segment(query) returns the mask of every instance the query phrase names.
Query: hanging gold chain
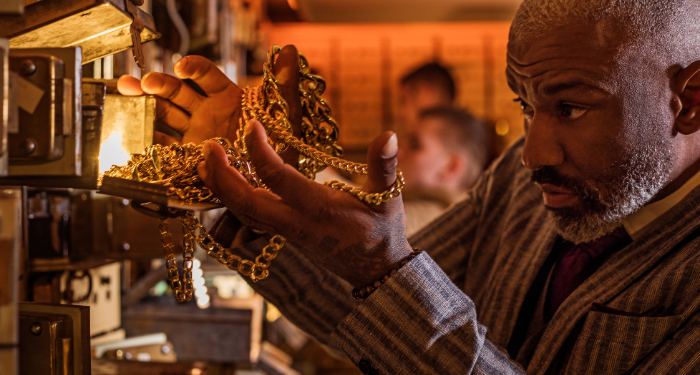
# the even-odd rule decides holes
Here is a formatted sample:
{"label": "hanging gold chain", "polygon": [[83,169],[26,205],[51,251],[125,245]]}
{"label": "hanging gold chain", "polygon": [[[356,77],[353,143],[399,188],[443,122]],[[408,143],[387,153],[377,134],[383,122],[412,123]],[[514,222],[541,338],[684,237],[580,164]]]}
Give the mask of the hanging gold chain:
{"label": "hanging gold chain", "polygon": [[[298,170],[313,181],[317,172],[329,166],[355,174],[367,174],[367,165],[341,159],[342,148],[336,144],[339,133],[337,124],[331,115],[331,108],[321,96],[325,90],[326,84],[322,77],[311,74],[308,62],[303,55],[299,54],[299,91],[302,107],[301,139],[293,135],[288,104],[282,96],[278,82],[274,74],[274,65],[282,47],[273,45],[268,54],[268,61],[264,64],[262,85],[255,88],[245,88],[241,101],[243,113],[236,139],[233,143],[223,138],[211,139],[224,148],[229,162],[247,181],[252,186],[266,188],[259,179],[249,159],[243,136],[244,123],[255,118],[263,124],[277,153],[282,153],[290,146],[299,152]],[[255,261],[245,260],[229,251],[215,241],[191,212],[185,212],[179,216],[183,226],[183,270],[181,278],[178,270],[169,225],[162,219],[159,228],[171,287],[178,302],[188,302],[193,296],[192,276],[193,246],[195,242],[210,256],[229,268],[249,277],[254,281],[262,280],[269,276],[268,268],[287,240],[278,235],[273,236]],[[191,202],[221,202],[204,184],[197,172],[197,167],[203,159],[202,145],[190,144],[174,144],[167,146],[155,145],[148,147],[143,154],[132,154],[127,166],[113,166],[103,175],[164,185],[168,187],[167,195]],[[380,193],[368,193],[335,180],[326,182],[326,186],[349,193],[366,203],[378,205],[398,196],[404,185],[403,174],[397,169],[397,181],[387,190]]]}
{"label": "hanging gold chain", "polygon": [[183,227],[183,271],[181,278],[178,270],[174,253],[174,246],[172,242],[172,236],[169,229],[169,224],[162,218],[159,228],[166,261],[166,267],[171,288],[173,290],[175,297],[178,302],[185,302],[191,299],[193,292],[192,274],[193,262],[193,245],[192,247],[193,236]]}
{"label": "hanging gold chain", "polygon": [[229,251],[214,240],[214,239],[199,222],[192,213],[188,212],[180,216],[183,226],[201,248],[210,256],[230,269],[249,277],[254,281],[265,279],[269,274],[268,269],[273,259],[277,256],[280,249],[285,245],[286,241],[282,236],[276,235],[271,238],[268,245],[263,249],[262,254],[255,258],[255,262],[245,260]]}

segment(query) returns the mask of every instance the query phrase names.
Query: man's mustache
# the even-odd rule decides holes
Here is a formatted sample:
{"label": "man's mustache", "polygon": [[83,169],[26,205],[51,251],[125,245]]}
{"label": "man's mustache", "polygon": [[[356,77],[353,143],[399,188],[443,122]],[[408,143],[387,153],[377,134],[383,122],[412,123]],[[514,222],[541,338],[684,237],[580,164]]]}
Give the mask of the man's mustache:
{"label": "man's mustache", "polygon": [[554,167],[548,166],[544,166],[532,172],[531,180],[533,183],[548,184],[569,190],[582,198],[589,197],[591,195],[585,184],[573,178],[563,175],[556,171]]}

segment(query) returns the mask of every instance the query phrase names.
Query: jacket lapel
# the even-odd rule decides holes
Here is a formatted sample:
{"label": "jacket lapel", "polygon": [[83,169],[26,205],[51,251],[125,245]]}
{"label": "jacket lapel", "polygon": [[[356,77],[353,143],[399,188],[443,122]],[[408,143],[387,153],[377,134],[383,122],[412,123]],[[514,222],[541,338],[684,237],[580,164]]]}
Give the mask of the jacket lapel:
{"label": "jacket lapel", "polygon": [[647,227],[638,239],[612,256],[588,279],[566,299],[548,325],[529,366],[528,374],[544,374],[571,332],[578,322],[585,317],[594,302],[605,304],[628,287],[663,258],[666,254],[700,227],[700,187],[668,212],[658,218]]}

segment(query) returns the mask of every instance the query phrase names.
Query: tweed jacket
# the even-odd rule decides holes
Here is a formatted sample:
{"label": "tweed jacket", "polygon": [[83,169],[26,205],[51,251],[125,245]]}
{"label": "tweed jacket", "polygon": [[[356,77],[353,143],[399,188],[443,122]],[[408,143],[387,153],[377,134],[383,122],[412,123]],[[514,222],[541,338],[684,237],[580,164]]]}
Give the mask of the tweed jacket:
{"label": "tweed jacket", "polygon": [[[540,190],[530,182],[531,173],[521,165],[522,139],[492,165],[464,200],[411,238],[412,245],[426,251],[406,265],[362,303],[350,298],[350,287],[334,275],[310,263],[299,250],[290,245],[284,248],[271,267],[269,278],[252,285],[293,322],[322,342],[340,348],[366,374],[700,374],[700,187],[687,195],[682,201],[642,230],[631,244],[614,254],[563,303],[545,328],[526,368],[509,357],[506,351],[525,297],[534,279],[553,247],[557,234],[542,203]],[[224,214],[214,228],[217,239],[230,244],[237,224],[231,214]],[[253,258],[267,242],[267,238],[261,238],[231,251]],[[665,310],[663,316],[642,317],[642,313],[661,305]],[[593,302],[607,306],[613,313],[592,310]]]}

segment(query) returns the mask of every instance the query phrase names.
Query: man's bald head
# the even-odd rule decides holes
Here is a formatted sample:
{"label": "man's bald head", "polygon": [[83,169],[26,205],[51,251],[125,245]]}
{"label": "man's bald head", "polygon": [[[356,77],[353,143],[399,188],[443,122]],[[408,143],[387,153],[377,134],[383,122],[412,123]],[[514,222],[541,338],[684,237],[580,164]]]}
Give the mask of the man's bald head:
{"label": "man's bald head", "polygon": [[656,61],[667,66],[676,65],[687,65],[697,60],[700,55],[700,0],[524,0],[513,22],[510,35],[511,42],[527,43],[548,34],[555,28],[582,22],[595,22],[601,27],[608,28],[607,36],[614,38],[634,51],[644,51],[647,58],[654,57]]}

